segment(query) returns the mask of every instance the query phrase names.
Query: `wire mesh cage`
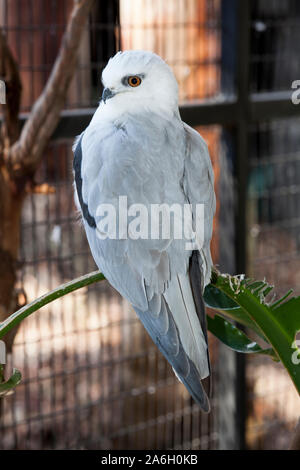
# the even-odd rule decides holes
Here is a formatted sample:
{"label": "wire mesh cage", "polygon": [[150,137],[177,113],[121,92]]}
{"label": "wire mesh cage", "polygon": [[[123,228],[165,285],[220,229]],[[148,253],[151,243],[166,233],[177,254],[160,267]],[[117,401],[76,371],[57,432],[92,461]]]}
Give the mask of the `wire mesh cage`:
{"label": "wire mesh cage", "polygon": [[[57,301],[49,307],[45,307],[21,326],[15,341],[11,362],[23,372],[24,378],[16,393],[6,398],[1,427],[1,449],[81,448],[116,449],[216,448],[218,444],[218,399],[212,398],[212,414],[203,415],[150,340],[130,307],[105,281]],[[101,92],[101,70],[110,56],[120,48],[149,48],[163,55],[168,42],[173,46],[166,56],[181,81],[182,100],[203,99],[218,93],[219,52],[218,22],[220,1],[208,7],[205,2],[189,2],[191,10],[185,8],[184,2],[122,2],[96,2],[84,35],[79,56],[79,64],[69,91],[66,107],[71,110],[97,105]],[[34,182],[39,185],[48,184],[45,193],[28,195],[23,211],[19,283],[30,301],[67,280],[96,269],[73,203],[72,166],[72,140],[60,139],[51,143]],[[13,1],[3,3],[3,24],[19,64],[24,87],[22,111],[27,112],[48,78],[73,1]],[[210,142],[213,156],[217,159],[218,128],[212,126],[201,130]],[[218,351],[211,337],[211,343],[215,388],[218,380]],[[174,41],[169,41],[171,35],[182,49],[178,61]],[[201,70],[205,72],[196,89],[195,82]],[[193,47],[198,36],[202,38],[200,48]],[[157,48],[152,41],[157,37]]]}
{"label": "wire mesh cage", "polygon": [[[245,183],[246,242],[249,256],[247,274],[276,284],[278,295],[293,287],[299,294],[299,118],[248,118],[248,113],[225,111],[222,106],[230,106],[234,95],[241,93],[235,66],[240,62],[248,80],[238,103],[252,99],[253,95],[289,92],[292,80],[299,77],[299,3],[294,0],[279,1],[195,0],[115,0],[95,2],[80,47],[78,65],[68,93],[65,109],[73,119],[97,105],[101,94],[101,72],[110,56],[120,49],[148,49],[160,54],[173,68],[179,84],[181,111],[195,109],[205,124],[195,126],[208,143],[214,169],[217,206],[212,244],[214,262],[232,273],[236,268],[236,242],[240,234],[234,215],[236,200],[235,183],[241,186],[240,173],[235,170],[244,157],[235,148],[241,132],[240,119],[244,121],[249,169]],[[249,448],[286,448],[292,427],[299,412],[299,401],[282,368],[268,360],[253,358],[246,361],[247,390],[238,385],[244,371],[235,357],[209,336],[213,370],[212,412],[208,415],[202,414],[147,336],[128,303],[104,281],[57,301],[26,320],[19,330],[9,362],[22,371],[24,379],[13,395],[6,397],[0,425],[0,449],[197,449],[234,448],[243,437],[243,416],[246,415],[246,437]],[[62,283],[95,269],[84,234],[73,203],[71,138],[63,130],[49,145],[35,181],[45,190],[29,195],[23,206],[19,282],[29,301]],[[0,0],[0,21],[19,66],[23,85],[22,110],[26,115],[41,92],[51,71],[73,3],[73,0]],[[250,5],[246,26],[249,30],[250,46],[247,57],[236,57],[236,29],[245,4]],[[239,397],[247,392],[247,403],[238,408]]]}
{"label": "wire mesh cage", "polygon": [[[249,253],[248,275],[261,279],[265,278],[271,284],[275,284],[277,296],[284,295],[291,287],[296,295],[300,293],[299,274],[299,141],[298,135],[299,118],[266,119],[248,126],[249,152],[249,167],[247,208],[249,229],[247,242]],[[278,92],[288,92],[293,82],[299,75],[299,33],[300,15],[299,2],[288,0],[284,2],[259,0],[252,3],[251,28],[250,91],[255,93]],[[250,358],[247,363],[248,403],[248,444],[250,448],[287,448],[300,410],[299,398],[287,375],[281,366],[264,359],[257,360]]]}
{"label": "wire mesh cage", "polygon": [[[261,279],[266,278],[270,284],[275,284],[278,298],[292,288],[297,295],[300,291],[299,278],[299,154],[300,148],[298,136],[299,119],[280,119],[251,126],[249,130],[249,138],[252,144],[250,164],[248,211],[249,233],[248,243],[250,255],[249,275]],[[299,397],[283,367],[271,361],[249,359],[247,368],[249,409],[248,424],[248,446],[272,448],[287,448],[300,411]]]}
{"label": "wire mesh cage", "polygon": [[286,91],[290,88],[290,84],[299,76],[299,63],[298,59],[299,49],[299,29],[300,7],[299,2],[293,0],[277,1],[256,0],[251,2],[252,6],[251,29],[251,59],[250,63],[251,85],[251,91],[256,92]]}

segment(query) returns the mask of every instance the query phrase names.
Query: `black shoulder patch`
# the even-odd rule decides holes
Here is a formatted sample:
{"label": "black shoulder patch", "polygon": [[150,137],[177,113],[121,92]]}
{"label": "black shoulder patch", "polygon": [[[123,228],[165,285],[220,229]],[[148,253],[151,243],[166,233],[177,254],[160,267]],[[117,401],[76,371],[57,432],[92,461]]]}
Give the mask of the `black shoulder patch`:
{"label": "black shoulder patch", "polygon": [[87,204],[83,201],[82,192],[82,178],[81,174],[82,152],[81,143],[83,135],[82,133],[75,150],[74,153],[73,167],[74,171],[76,188],[80,205],[82,212],[84,218],[90,227],[95,228],[96,226],[96,222],[94,218],[90,213]]}

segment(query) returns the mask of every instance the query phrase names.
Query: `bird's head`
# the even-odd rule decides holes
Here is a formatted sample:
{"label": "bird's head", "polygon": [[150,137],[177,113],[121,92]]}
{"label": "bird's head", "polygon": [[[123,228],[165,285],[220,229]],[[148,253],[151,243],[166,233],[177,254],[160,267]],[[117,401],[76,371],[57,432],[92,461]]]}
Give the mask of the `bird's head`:
{"label": "bird's head", "polygon": [[164,60],[152,52],[129,50],[130,51],[119,52],[113,57],[109,61],[102,73],[102,82],[104,87],[101,104],[102,109],[115,115],[119,115],[124,112],[136,112],[146,109],[150,111],[175,113],[178,108],[178,86],[174,75],[171,69]]}

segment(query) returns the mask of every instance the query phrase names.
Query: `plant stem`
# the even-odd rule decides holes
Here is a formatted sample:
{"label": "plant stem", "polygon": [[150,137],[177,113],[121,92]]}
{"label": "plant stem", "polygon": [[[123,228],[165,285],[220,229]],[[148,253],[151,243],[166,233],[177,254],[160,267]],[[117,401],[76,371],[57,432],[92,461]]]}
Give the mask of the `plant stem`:
{"label": "plant stem", "polygon": [[[11,315],[3,321],[0,325],[0,339],[6,334],[14,327],[18,325],[21,321],[47,304],[69,293],[79,289],[85,286],[101,281],[105,279],[104,275],[98,271],[95,271],[86,275],[82,276],[60,286],[54,290],[42,296],[35,300],[31,303],[23,307]],[[0,372],[1,375],[1,369]]]}

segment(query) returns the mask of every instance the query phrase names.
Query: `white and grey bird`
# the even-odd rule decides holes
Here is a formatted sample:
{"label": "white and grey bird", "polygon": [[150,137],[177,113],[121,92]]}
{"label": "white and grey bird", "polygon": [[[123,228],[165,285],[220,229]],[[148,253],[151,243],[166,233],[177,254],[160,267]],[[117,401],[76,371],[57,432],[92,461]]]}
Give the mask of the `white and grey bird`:
{"label": "white and grey bird", "polygon": [[[156,54],[144,51],[123,51],[111,58],[102,73],[103,91],[102,99],[88,127],[75,141],[74,154],[75,200],[81,212],[84,226],[92,254],[97,265],[114,288],[130,302],[154,342],[172,366],[175,373],[204,411],[209,411],[209,400],[201,381],[210,375],[205,311],[202,297],[203,289],[210,279],[212,262],[210,248],[215,201],[213,171],[206,143],[197,132],[181,120],[178,108],[178,85],[171,68]],[[190,204],[192,208],[192,223],[194,228],[196,220],[196,204],[204,204],[204,232],[200,249],[186,249],[186,240],[175,237],[172,229],[168,238],[130,237],[119,231],[117,236],[103,236],[103,223],[100,230],[98,222],[99,206],[109,204],[116,208],[117,218],[122,216],[118,213],[120,197],[127,196],[127,205],[140,204],[150,210],[152,205]]]}

